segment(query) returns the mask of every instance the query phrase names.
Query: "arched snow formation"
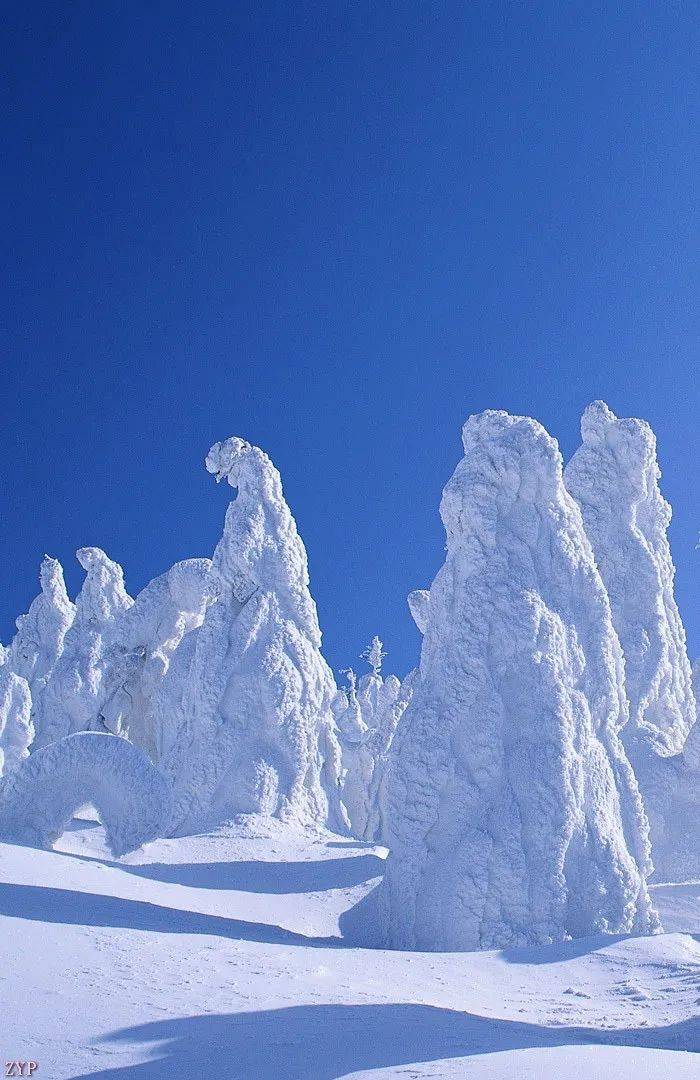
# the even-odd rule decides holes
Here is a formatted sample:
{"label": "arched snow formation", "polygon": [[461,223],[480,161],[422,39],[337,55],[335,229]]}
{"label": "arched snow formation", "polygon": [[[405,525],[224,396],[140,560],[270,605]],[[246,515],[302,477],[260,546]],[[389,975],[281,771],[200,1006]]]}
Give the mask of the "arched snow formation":
{"label": "arched snow formation", "polygon": [[170,793],[167,781],[142,750],[122,738],[107,734],[80,732],[67,737],[38,750],[22,762],[12,774],[0,784],[0,836],[7,841],[50,848],[66,828],[75,812],[88,802],[95,807],[104,826],[108,843],[115,856],[122,855],[161,835],[169,809]]}

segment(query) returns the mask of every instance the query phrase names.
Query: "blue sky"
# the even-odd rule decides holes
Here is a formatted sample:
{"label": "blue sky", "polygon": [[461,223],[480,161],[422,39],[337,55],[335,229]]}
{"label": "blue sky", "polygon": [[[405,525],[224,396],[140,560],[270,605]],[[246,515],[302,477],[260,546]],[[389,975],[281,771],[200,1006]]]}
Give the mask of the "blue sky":
{"label": "blue sky", "polygon": [[75,547],[96,543],[123,564],[132,594],[177,559],[210,553],[220,533],[229,488],[216,487],[201,464],[211,442],[235,433],[263,446],[281,470],[286,493],[307,546],[328,658],[335,669],[352,664],[375,631],[387,642],[388,665],[403,674],[415,661],[420,643],[404,602],[409,590],[429,584],[443,556],[438,496],[460,455],[460,423],[470,413],[492,406],[535,416],[558,438],[566,458],[577,446],[579,413],[592,398],[603,397],[618,414],[645,416],[658,433],[664,492],[674,506],[672,542],[691,654],[700,654],[699,567],[698,223],[700,28],[696,4],[303,3],[106,3],[33,4],[5,15],[5,54],[9,72],[3,188],[3,451],[0,472],[0,640],[37,591],[38,563],[44,550],[62,559],[71,591],[80,586]]}

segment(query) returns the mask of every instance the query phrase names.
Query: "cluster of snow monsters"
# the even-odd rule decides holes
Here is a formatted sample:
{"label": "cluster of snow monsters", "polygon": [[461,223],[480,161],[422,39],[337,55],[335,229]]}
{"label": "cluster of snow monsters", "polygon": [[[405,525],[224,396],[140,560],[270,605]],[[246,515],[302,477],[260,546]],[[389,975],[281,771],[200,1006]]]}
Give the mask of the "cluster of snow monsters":
{"label": "cluster of snow monsters", "polygon": [[262,450],[236,437],[213,445],[205,461],[209,472],[238,490],[212,558],[180,561],[131,600],[125,589],[122,570],[98,548],[82,548],[76,554],[87,575],[74,604],[68,599],[60,563],[46,556],[41,568],[41,590],[0,659],[0,835],[26,843],[51,845],[81,805],[96,806],[116,855],[158,836],[188,833],[251,812],[383,843],[390,849],[384,879],[354,917],[367,942],[400,948],[465,949],[548,943],[597,932],[653,932],[659,925],[649,898],[647,880],[700,875],[700,731],[684,632],[673,593],[674,572],[667,536],[671,510],[660,493],[654,434],[642,420],[621,420],[598,401],[583,414],[582,445],[564,470],[557,444],[535,420],[492,411],[468,419],[463,430],[464,456],[444,490],[440,511],[447,534],[447,557],[430,590],[411,592],[408,606],[424,639],[419,666],[403,680],[382,676],[383,646],[376,637],[364,655],[370,671],[339,690],[321,652],[321,632],[309,587],[307,557],[274,465]]}

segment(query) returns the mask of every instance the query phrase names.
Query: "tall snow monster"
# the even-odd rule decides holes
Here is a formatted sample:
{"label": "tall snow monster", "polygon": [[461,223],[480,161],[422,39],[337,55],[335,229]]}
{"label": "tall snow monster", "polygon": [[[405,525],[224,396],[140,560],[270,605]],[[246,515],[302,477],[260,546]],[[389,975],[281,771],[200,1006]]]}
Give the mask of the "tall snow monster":
{"label": "tall snow monster", "polygon": [[611,622],[610,608],[576,504],[565,489],[558,445],[536,421],[490,410],[467,420],[463,430],[464,456],[444,490],[440,511],[447,535],[447,557],[426,598],[417,605],[425,634],[415,692],[394,737],[386,807],[389,853],[384,880],[376,891],[378,935],[386,946],[412,949],[455,950],[548,943],[597,932],[652,932],[657,924],[645,881],[649,868],[648,828],[639,792],[618,733],[627,718],[622,653]]}
{"label": "tall snow monster", "polygon": [[182,700],[180,729],[165,765],[173,783],[174,800],[170,831],[182,832],[241,813],[258,813],[304,824],[327,825],[345,832],[348,820],[340,800],[340,752],[330,706],[336,692],[334,678],[320,652],[321,637],[315,605],[310,593],[306,552],[284,497],[279,473],[264,451],[235,436],[212,446],[205,463],[218,482],[224,479],[239,492],[227,510],[224,531],[213,555],[207,591],[214,599],[194,640]]}
{"label": "tall snow monster", "polygon": [[649,818],[656,878],[680,880],[700,873],[700,772],[684,750],[696,723],[696,705],[684,630],[674,595],[674,568],[667,534],[672,511],[660,491],[655,435],[647,423],[637,419],[620,419],[600,400],[587,407],[581,422],[582,443],[565,470],[565,484],[579,505],[594,555],[610,600],[613,621],[624,653],[627,691],[630,703],[630,720],[621,733],[639,784]]}

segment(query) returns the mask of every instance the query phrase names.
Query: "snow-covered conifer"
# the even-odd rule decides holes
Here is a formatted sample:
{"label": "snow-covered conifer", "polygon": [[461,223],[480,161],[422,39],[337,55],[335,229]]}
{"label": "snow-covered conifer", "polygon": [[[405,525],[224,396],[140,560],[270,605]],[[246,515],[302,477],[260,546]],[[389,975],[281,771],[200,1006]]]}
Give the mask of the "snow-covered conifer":
{"label": "snow-covered conifer", "polygon": [[152,580],[136,597],[132,606],[125,609],[115,621],[110,646],[105,655],[105,676],[106,698],[101,708],[101,716],[109,730],[127,735],[131,741],[145,750],[154,761],[159,761],[163,744],[170,745],[171,735],[161,730],[162,724],[171,725],[174,718],[154,707],[156,694],[170,667],[173,656],[187,634],[202,624],[208,599],[208,580],[211,563],[210,559],[189,559],[175,564],[167,572]]}
{"label": "snow-covered conifer", "polygon": [[7,663],[0,663],[0,776],[8,776],[28,754],[28,748],[32,741],[34,733],[31,718],[31,694],[27,680],[11,671]]}
{"label": "snow-covered conifer", "polygon": [[98,548],[87,547],[77,550],[76,557],[86,571],[86,577],[76,601],[74,619],[64,636],[62,652],[55,663],[50,677],[34,708],[35,744],[37,748],[71,733],[86,730],[106,730],[106,725],[100,711],[107,692],[105,655],[111,643],[111,637],[117,618],[134,603],[125,591],[122,568]]}
{"label": "snow-covered conifer", "polygon": [[657,877],[684,871],[679,866],[681,851],[697,850],[693,865],[685,873],[700,871],[700,814],[696,812],[679,828],[680,808],[700,790],[700,772],[693,776],[681,754],[697,718],[684,630],[674,596],[674,569],[667,533],[672,511],[660,492],[655,435],[647,423],[637,419],[620,419],[602,402],[596,401],[585,410],[581,423],[582,443],[565,470],[565,483],[580,507],[597,564],[610,599],[613,622],[624,653],[627,691],[630,703],[630,720],[621,733],[644,799],[650,822],[653,860]]}
{"label": "snow-covered conifer", "polygon": [[75,606],[68,597],[61,564],[55,559],[45,555],[40,568],[40,579],[41,591],[31,604],[27,613],[17,619],[17,631],[7,651],[6,661],[9,669],[26,679],[31,690],[33,710],[36,711],[40,697],[63,650],[65,636],[75,617]]}
{"label": "snow-covered conifer", "polygon": [[227,510],[224,532],[212,559],[211,582],[215,599],[197,632],[183,696],[182,720],[168,765],[177,792],[170,829],[180,831],[240,813],[258,812],[302,823],[345,828],[347,820],[339,796],[340,755],[330,706],[336,691],[335,681],[320,652],[321,637],[315,605],[309,590],[306,552],[283,496],[280,475],[264,451],[235,436],[211,447],[205,466],[218,480],[225,479],[239,492]]}
{"label": "snow-covered conifer", "polygon": [[465,949],[557,941],[594,932],[650,931],[657,925],[644,878],[650,867],[647,825],[639,793],[617,731],[627,718],[622,653],[612,626],[609,604],[576,505],[564,488],[561,460],[556,443],[537,422],[495,411],[469,418],[463,429],[464,456],[444,491],[440,510],[447,534],[447,560],[433,583],[416,690],[397,730],[387,792],[388,862],[378,894],[381,937],[395,948]]}

